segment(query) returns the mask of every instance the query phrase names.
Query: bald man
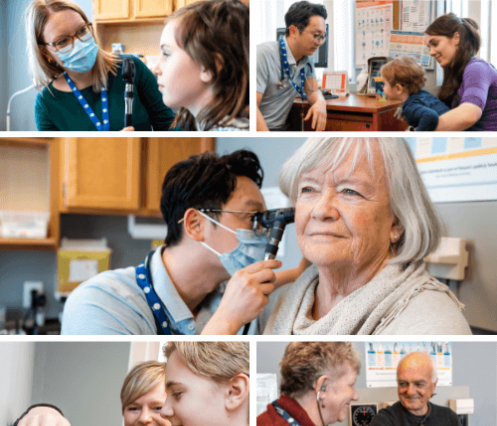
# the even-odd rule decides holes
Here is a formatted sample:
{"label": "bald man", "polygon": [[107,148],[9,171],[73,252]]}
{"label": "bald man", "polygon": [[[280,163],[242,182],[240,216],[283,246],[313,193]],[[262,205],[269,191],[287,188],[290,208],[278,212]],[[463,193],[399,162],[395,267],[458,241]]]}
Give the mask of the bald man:
{"label": "bald man", "polygon": [[373,421],[372,426],[460,426],[459,420],[455,412],[448,408],[432,404],[429,401],[435,390],[437,382],[437,371],[433,360],[427,353],[415,352],[409,354],[400,361],[397,370],[397,377],[399,402],[380,411]]}

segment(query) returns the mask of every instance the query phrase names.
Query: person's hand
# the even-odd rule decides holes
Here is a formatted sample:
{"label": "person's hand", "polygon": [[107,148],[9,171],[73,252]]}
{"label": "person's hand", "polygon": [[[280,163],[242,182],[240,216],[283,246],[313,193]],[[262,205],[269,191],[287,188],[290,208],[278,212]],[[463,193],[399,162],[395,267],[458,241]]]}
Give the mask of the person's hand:
{"label": "person's hand", "polygon": [[269,300],[268,295],[272,293],[274,289],[275,274],[273,270],[281,267],[282,263],[277,260],[273,259],[266,261],[261,261],[253,264],[236,272],[229,281],[219,307],[202,332],[202,334],[236,334],[241,327],[255,319],[263,310]]}
{"label": "person's hand", "polygon": [[18,426],[71,426],[67,419],[62,416],[58,411],[50,407],[34,407],[22,418],[18,424]]}
{"label": "person's hand", "polygon": [[130,126],[128,127],[124,128],[120,131],[135,131],[134,127]]}
{"label": "person's hand", "polygon": [[307,114],[304,120],[307,121],[312,117],[312,129],[316,129],[318,131],[324,131],[326,127],[327,116],[326,103],[325,99],[318,99],[309,109]]}

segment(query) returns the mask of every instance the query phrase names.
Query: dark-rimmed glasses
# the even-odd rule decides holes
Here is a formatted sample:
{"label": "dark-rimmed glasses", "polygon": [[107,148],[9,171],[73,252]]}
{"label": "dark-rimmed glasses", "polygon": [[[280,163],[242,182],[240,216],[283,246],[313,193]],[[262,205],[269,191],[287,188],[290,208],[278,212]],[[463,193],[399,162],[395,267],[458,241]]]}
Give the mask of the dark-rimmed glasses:
{"label": "dark-rimmed glasses", "polygon": [[44,45],[54,48],[56,52],[67,53],[73,49],[75,39],[79,39],[83,42],[90,40],[93,35],[93,31],[92,24],[88,23],[77,30],[75,34],[71,36],[70,35],[62,37],[52,43],[44,43]]}

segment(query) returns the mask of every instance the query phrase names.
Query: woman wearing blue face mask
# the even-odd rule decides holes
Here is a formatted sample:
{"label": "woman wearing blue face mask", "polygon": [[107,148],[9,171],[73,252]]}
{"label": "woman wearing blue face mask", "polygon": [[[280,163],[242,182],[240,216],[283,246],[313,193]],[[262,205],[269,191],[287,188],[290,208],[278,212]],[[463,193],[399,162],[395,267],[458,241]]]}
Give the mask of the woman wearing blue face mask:
{"label": "woman wearing blue face mask", "polygon": [[[30,66],[35,86],[41,91],[36,100],[35,115],[38,130],[85,131],[114,131],[123,130],[125,110],[124,96],[125,86],[122,77],[122,58],[100,49],[91,23],[78,5],[67,0],[34,0],[27,9],[26,22]],[[152,129],[157,130],[169,130],[174,117],[173,113],[163,102],[155,78],[151,72],[139,59],[133,58],[136,70],[133,109],[133,126],[124,130],[148,131]]]}

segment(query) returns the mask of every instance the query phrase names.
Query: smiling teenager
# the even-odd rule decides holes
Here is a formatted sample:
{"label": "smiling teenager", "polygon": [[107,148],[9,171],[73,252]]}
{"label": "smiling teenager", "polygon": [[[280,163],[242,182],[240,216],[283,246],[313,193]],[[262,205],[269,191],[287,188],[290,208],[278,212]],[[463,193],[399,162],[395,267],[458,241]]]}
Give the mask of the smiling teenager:
{"label": "smiling teenager", "polygon": [[165,382],[167,398],[161,412],[162,417],[170,421],[173,426],[247,426],[249,422],[249,395],[250,391],[249,354],[249,342],[170,342],[164,350],[167,358]]}

